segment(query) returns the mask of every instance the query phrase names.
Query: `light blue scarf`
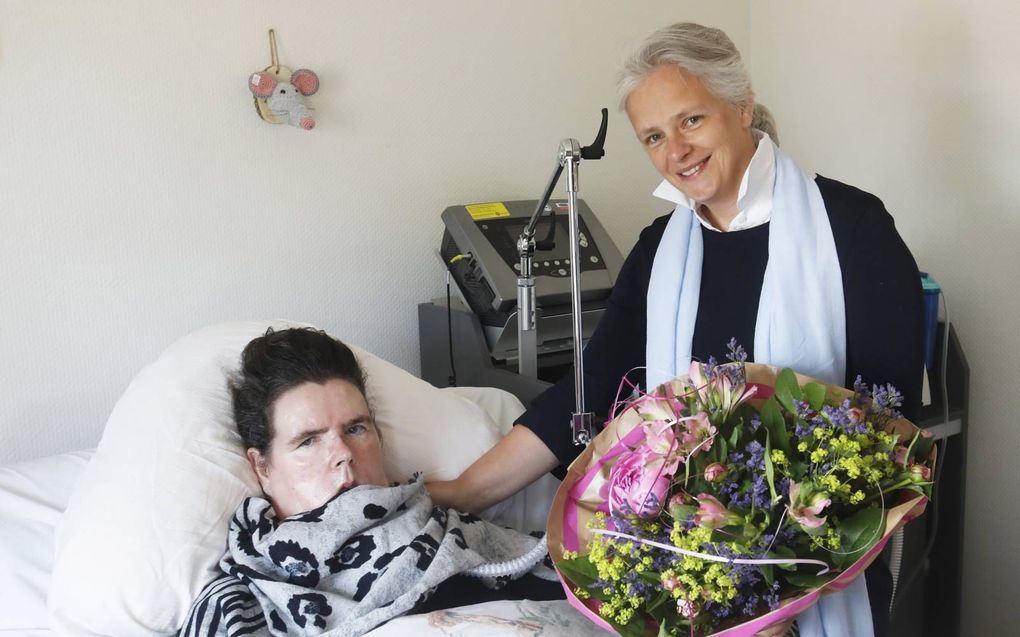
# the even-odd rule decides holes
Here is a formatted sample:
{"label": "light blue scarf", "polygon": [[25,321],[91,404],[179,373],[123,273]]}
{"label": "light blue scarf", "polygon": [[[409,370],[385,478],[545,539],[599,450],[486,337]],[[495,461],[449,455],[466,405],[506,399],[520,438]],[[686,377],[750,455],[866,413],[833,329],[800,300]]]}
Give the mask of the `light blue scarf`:
{"label": "light blue scarf", "polygon": [[[830,223],[817,184],[789,157],[774,146],[776,173],[769,233],[768,258],[760,296],[753,347],[755,361],[785,367],[839,386],[845,382],[846,348],[845,308],[841,272]],[[687,372],[692,358],[692,342],[699,301],[703,253],[702,232],[694,211],[681,204],[673,211],[654,258],[647,298],[646,375],[649,389]],[[870,606],[864,577],[859,578],[843,591],[830,594],[798,617],[801,637],[874,637]],[[773,143],[765,138],[758,143]]]}

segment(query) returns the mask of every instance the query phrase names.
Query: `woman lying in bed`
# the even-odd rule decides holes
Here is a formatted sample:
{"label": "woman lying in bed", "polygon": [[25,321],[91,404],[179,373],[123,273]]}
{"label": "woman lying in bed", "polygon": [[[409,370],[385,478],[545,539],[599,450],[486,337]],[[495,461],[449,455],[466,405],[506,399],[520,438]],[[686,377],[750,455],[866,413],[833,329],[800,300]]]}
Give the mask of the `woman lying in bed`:
{"label": "woman lying in bed", "polygon": [[185,635],[292,634],[360,635],[398,615],[499,599],[561,599],[560,585],[525,574],[544,558],[544,549],[535,538],[490,524],[468,514],[433,507],[420,477],[393,487],[383,469],[384,446],[367,401],[363,373],[351,349],[323,332],[307,328],[268,332],[250,342],[242,352],[241,370],[231,383],[235,419],[249,459],[267,498],[246,498],[230,522],[226,553],[219,564],[223,575],[202,589],[180,634]]}

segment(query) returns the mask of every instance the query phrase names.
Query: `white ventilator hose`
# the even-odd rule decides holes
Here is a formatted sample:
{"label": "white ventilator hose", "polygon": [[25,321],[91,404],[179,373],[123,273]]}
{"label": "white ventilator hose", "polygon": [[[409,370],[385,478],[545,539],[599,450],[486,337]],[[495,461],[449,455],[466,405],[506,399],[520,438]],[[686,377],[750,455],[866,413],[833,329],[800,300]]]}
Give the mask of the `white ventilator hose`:
{"label": "white ventilator hose", "polygon": [[902,561],[904,542],[904,527],[901,526],[892,536],[890,544],[890,559],[889,566],[892,577],[892,590],[889,607],[891,613],[896,599],[896,595]]}
{"label": "white ventilator hose", "polygon": [[546,554],[546,537],[544,534],[533,548],[525,554],[517,558],[501,562],[495,562],[483,564],[468,570],[464,574],[475,577],[481,577],[492,578],[508,576],[512,578],[520,577],[529,571],[542,561]]}

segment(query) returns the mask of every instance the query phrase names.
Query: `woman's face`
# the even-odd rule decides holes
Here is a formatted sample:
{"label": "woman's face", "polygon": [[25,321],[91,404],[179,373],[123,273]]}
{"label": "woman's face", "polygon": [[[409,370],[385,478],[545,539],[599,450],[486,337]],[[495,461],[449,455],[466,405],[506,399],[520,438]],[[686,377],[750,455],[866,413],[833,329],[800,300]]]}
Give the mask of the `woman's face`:
{"label": "woman's face", "polygon": [[636,133],[655,167],[664,178],[686,195],[709,208],[714,217],[731,218],[737,214],[736,203],[742,177],[756,149],[750,131],[753,103],[747,104],[743,110],[738,110],[708,90],[699,78],[673,66],[659,66],[631,93],[626,102],[626,110]]}
{"label": "woman's face", "polygon": [[333,379],[322,383],[307,382],[290,389],[277,398],[271,407],[273,435],[268,452],[264,457],[257,449],[248,449],[248,458],[256,472],[263,490],[271,501],[280,519],[317,508],[344,490],[363,484],[386,486],[390,483],[383,468],[380,439],[364,397],[358,388],[345,380]]}

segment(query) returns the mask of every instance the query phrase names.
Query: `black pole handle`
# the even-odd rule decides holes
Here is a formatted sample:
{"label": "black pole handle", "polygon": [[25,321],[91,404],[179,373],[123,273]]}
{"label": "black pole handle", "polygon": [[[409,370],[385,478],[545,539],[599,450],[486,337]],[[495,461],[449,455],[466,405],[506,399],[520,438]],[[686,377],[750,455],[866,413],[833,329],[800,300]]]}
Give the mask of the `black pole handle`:
{"label": "black pole handle", "polygon": [[590,146],[583,147],[580,151],[581,158],[585,160],[597,160],[602,158],[605,154],[604,146],[607,131],[608,117],[608,108],[601,108],[601,123],[600,128],[594,141]]}

